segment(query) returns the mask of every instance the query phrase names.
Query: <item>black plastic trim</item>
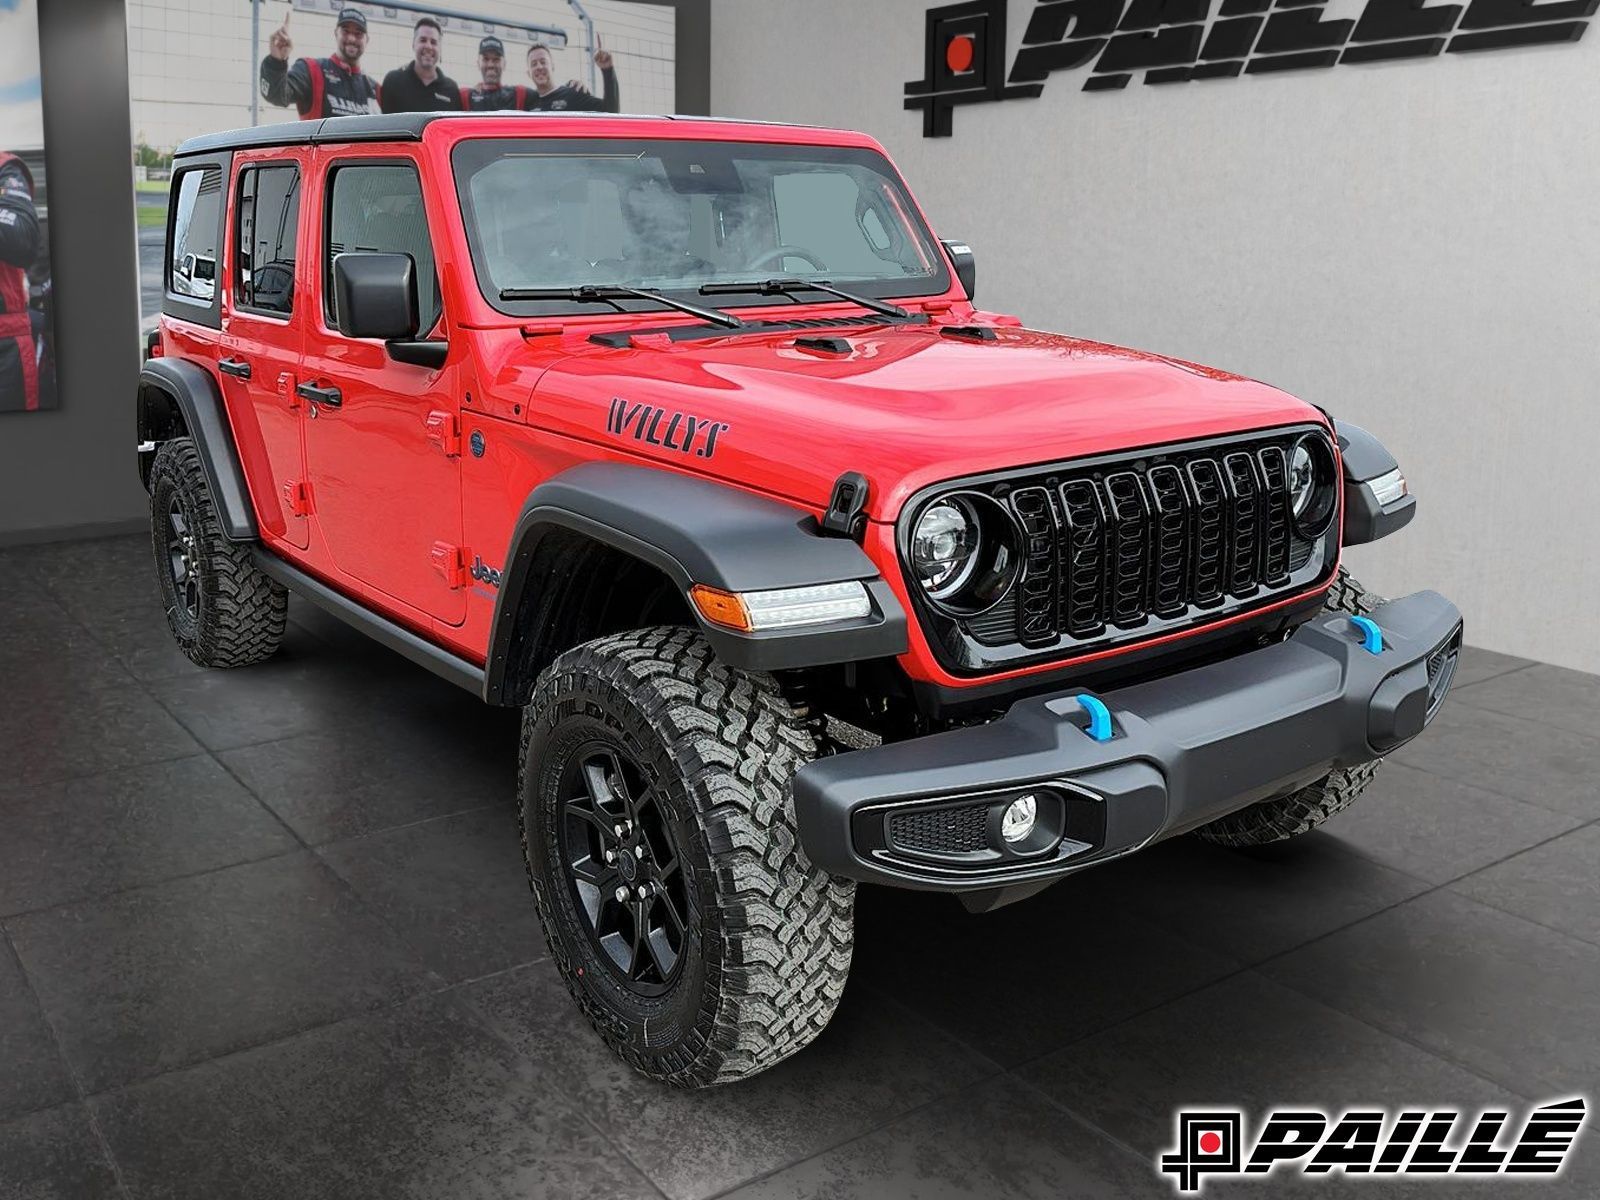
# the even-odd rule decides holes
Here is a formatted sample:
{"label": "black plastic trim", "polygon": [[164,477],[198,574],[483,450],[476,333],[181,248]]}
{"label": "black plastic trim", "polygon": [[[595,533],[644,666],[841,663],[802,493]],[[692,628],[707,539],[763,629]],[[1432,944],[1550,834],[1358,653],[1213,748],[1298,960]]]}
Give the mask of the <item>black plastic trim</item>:
{"label": "black plastic trim", "polygon": [[[798,771],[792,789],[802,845],[812,862],[833,875],[895,886],[938,891],[982,891],[1058,878],[1089,865],[1116,858],[1309,782],[1330,771],[1366,763],[1419,734],[1429,719],[1427,658],[1460,638],[1462,621],[1458,609],[1438,593],[1422,592],[1380,605],[1371,615],[1383,631],[1384,651],[1372,655],[1346,614],[1326,613],[1283,642],[1209,665],[1101,694],[1113,717],[1113,738],[1099,743],[1084,733],[1086,719],[1072,692],[1043,696],[1017,703],[1000,720],[813,761]],[[1019,862],[957,873],[903,861],[890,862],[855,843],[857,813],[904,811],[1012,789],[1066,785],[1101,799],[1105,823],[1088,849],[1046,864]]]}
{"label": "black plastic trim", "polygon": [[262,572],[362,633],[454,684],[477,695],[483,694],[484,676],[482,668],[441,648],[408,629],[370,610],[357,601],[258,546],[253,555],[254,561]]}
{"label": "black plastic trim", "polygon": [[1377,478],[1397,468],[1398,464],[1392,455],[1375,436],[1363,428],[1342,420],[1334,420],[1333,424],[1343,463],[1344,478],[1348,481],[1361,482]]}
{"label": "black plastic trim", "polygon": [[224,535],[233,542],[257,540],[258,530],[248,487],[241,467],[218,386],[210,372],[191,361],[162,356],[145,362],[140,374],[140,387],[156,387],[171,397],[182,412],[187,430],[195,443],[216,506]]}
{"label": "black plastic trim", "polygon": [[1376,437],[1366,430],[1349,422],[1335,420],[1333,425],[1340,448],[1344,472],[1342,542],[1346,546],[1370,543],[1395,532],[1407,525],[1416,515],[1416,497],[1408,495],[1386,506],[1380,505],[1369,482],[1398,469],[1398,462]]}
{"label": "black plastic trim", "polygon": [[849,539],[822,536],[814,518],[797,508],[693,476],[651,468],[592,462],[575,467],[539,485],[528,496],[513,532],[494,613],[484,697],[491,703],[505,703],[506,673],[516,632],[514,627],[536,548],[543,537],[558,527],[576,531],[623,551],[661,570],[685,593],[695,582],[735,593],[853,580],[863,581],[876,611],[867,618],[822,626],[744,634],[702,622],[702,629],[721,659],[740,669],[775,670],[897,656],[908,650],[907,618],[864,549]]}

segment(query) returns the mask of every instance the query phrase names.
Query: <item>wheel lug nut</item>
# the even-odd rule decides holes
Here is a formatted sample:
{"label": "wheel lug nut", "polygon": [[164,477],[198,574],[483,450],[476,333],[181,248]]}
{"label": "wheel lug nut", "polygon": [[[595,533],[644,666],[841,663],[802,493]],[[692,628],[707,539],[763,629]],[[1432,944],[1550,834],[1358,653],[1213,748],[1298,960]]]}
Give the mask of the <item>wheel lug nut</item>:
{"label": "wheel lug nut", "polygon": [[620,838],[624,836],[624,827],[619,824],[614,826],[613,832],[616,837]]}
{"label": "wheel lug nut", "polygon": [[615,895],[615,899],[620,903],[626,902],[629,896],[628,890],[626,886],[619,886],[616,890]]}
{"label": "wheel lug nut", "polygon": [[634,846],[634,854],[637,859],[642,860],[645,856],[645,848],[642,843]]}
{"label": "wheel lug nut", "polygon": [[637,897],[640,901],[646,899],[649,894],[649,890],[646,885],[640,884],[637,889]]}
{"label": "wheel lug nut", "polygon": [[604,853],[605,860],[608,864],[615,863],[617,855],[614,850],[608,849]]}

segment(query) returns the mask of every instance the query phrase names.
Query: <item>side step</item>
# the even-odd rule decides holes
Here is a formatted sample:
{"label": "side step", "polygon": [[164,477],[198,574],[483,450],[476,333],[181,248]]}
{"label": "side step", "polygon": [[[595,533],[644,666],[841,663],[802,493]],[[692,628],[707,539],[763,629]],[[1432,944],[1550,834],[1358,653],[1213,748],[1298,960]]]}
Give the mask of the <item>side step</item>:
{"label": "side step", "polygon": [[427,641],[407,628],[368,610],[321,581],[259,547],[253,551],[254,562],[263,573],[357,630],[452,683],[482,698],[484,694],[485,674],[482,668]]}

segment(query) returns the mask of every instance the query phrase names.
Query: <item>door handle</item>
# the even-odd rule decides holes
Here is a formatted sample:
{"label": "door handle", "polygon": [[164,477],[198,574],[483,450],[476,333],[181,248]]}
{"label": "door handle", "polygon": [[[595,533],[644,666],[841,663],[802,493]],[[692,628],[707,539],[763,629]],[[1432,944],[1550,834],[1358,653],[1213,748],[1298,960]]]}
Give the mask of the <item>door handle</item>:
{"label": "door handle", "polygon": [[218,364],[218,368],[223,374],[246,380],[251,378],[252,370],[248,361],[237,359],[227,358],[222,360]]}
{"label": "door handle", "polygon": [[342,406],[342,394],[339,388],[332,386],[319,386],[309,383],[301,383],[296,386],[295,390],[297,395],[317,405],[336,408]]}

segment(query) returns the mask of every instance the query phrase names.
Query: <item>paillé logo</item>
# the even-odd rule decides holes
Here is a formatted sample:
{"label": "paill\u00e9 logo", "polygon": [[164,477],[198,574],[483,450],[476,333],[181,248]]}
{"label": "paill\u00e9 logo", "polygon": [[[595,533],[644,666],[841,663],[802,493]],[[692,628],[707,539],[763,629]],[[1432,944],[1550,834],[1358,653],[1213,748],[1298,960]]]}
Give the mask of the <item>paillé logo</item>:
{"label": "paill\u00e9 logo", "polygon": [[1600,0],[1471,0],[1457,4],[1426,4],[1421,0],[1367,0],[1359,18],[1324,20],[1325,0],[1039,0],[1007,77],[1005,69],[1007,0],[971,0],[930,9],[926,16],[925,78],[905,84],[905,108],[924,110],[924,137],[950,137],[955,106],[1039,96],[1050,73],[1089,67],[1083,91],[1122,89],[1142,70],[1146,84],[1164,84],[1470,52],[1580,40]]}
{"label": "paill\u00e9 logo", "polygon": [[1314,1175],[1342,1172],[1347,1175],[1400,1174],[1428,1177],[1474,1175],[1559,1176],[1587,1116],[1587,1101],[1581,1097],[1535,1107],[1522,1122],[1514,1138],[1507,1135],[1510,1112],[1485,1110],[1469,1121],[1457,1109],[1391,1111],[1383,1108],[1348,1109],[1336,1119],[1314,1109],[1273,1110],[1266,1116],[1246,1155],[1244,1115],[1236,1110],[1181,1110],[1177,1115],[1176,1146],[1161,1156],[1160,1171],[1173,1177],[1178,1193],[1199,1193],[1207,1176],[1272,1176],[1276,1171]]}

